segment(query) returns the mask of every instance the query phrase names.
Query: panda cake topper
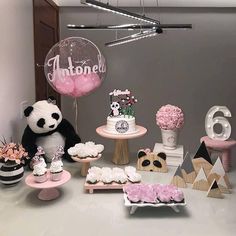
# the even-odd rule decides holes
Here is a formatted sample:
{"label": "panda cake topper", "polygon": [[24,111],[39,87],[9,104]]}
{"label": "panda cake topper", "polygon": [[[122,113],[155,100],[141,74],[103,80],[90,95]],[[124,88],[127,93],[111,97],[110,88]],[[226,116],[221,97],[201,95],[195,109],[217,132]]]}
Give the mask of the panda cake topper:
{"label": "panda cake topper", "polygon": [[[51,96],[50,100],[42,100],[35,103],[31,106],[27,107],[24,112],[25,116],[27,120],[27,126],[24,131],[22,138],[22,144],[29,154],[31,161],[38,151],[39,152],[41,151],[37,149],[39,145],[43,150],[46,154],[44,156],[47,162],[51,162],[53,157],[56,152],[60,152],[60,155],[70,161],[73,161],[70,156],[67,152],[68,149],[76,144],[81,142],[80,137],[76,134],[75,130],[71,124],[67,120],[63,118],[60,110],[57,105],[54,104],[54,100]],[[64,147],[65,153],[63,153],[62,149],[58,150],[59,146]]]}
{"label": "panda cake topper", "polygon": [[137,104],[137,100],[128,89],[124,90],[125,91],[115,89],[114,91],[109,93],[110,99],[110,106],[111,110],[109,116],[111,117],[126,116],[131,117],[129,116],[134,117],[134,111],[133,106],[136,102]]}

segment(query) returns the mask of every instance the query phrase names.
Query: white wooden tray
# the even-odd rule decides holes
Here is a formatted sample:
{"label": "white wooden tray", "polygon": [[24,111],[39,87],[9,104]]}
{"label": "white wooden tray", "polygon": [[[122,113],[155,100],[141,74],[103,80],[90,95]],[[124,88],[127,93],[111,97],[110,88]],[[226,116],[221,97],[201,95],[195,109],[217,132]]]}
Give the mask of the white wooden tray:
{"label": "white wooden tray", "polygon": [[128,181],[124,184],[120,184],[113,182],[110,184],[104,184],[104,183],[100,181],[95,184],[90,184],[86,182],[85,181],[84,188],[84,189],[89,191],[89,193],[93,193],[94,190],[105,190],[116,189],[120,189],[122,190],[125,185],[130,184],[136,184],[138,183],[133,183],[129,181]]}
{"label": "white wooden tray", "polygon": [[179,212],[178,206],[185,206],[186,204],[185,200],[183,203],[158,203],[154,204],[148,203],[134,203],[130,202],[128,198],[126,193],[124,193],[124,198],[125,206],[127,207],[131,207],[130,210],[130,214],[134,214],[138,207],[147,207],[145,206],[154,207],[171,207],[175,212]]}

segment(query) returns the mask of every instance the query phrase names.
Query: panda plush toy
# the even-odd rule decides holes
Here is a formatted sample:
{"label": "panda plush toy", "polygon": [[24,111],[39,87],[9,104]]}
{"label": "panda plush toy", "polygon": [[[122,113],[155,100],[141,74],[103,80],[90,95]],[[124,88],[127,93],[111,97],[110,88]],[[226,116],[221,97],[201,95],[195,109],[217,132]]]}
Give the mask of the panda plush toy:
{"label": "panda plush toy", "polygon": [[31,160],[37,151],[37,147],[41,146],[45,152],[45,158],[47,162],[51,162],[52,158],[59,146],[63,146],[65,151],[64,158],[70,161],[73,161],[67,152],[68,149],[81,141],[80,137],[76,133],[73,127],[67,120],[62,118],[61,112],[54,100],[51,99],[39,101],[32,105],[28,107],[24,110],[24,114],[27,119],[27,126],[24,131],[22,139],[22,144],[29,154]]}

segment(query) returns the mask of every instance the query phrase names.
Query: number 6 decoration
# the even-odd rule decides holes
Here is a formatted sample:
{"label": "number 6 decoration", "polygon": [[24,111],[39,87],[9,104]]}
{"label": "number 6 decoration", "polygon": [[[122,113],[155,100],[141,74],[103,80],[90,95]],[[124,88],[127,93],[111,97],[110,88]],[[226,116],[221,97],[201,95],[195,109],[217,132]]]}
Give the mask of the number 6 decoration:
{"label": "number 6 decoration", "polygon": [[[222,140],[222,141],[226,140],[230,137],[231,133],[231,126],[229,122],[225,117],[231,117],[231,113],[229,109],[225,106],[213,106],[207,113],[205,120],[205,129],[207,134],[211,139],[218,140]],[[222,126],[222,131],[221,133],[217,133],[214,131],[214,127],[217,123],[218,124]],[[214,114],[217,112],[222,112],[224,116],[224,117],[219,116],[215,117],[214,118]]]}

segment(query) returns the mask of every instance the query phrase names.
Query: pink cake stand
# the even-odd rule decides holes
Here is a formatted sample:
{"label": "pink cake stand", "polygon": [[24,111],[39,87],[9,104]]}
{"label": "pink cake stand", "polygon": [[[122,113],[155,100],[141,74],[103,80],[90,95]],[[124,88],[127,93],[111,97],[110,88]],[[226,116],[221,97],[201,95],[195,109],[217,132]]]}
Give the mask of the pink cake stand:
{"label": "pink cake stand", "polygon": [[101,158],[102,154],[100,154],[96,157],[92,158],[88,157],[89,158],[83,158],[83,159],[78,157],[72,156],[71,157],[74,161],[82,163],[82,165],[81,172],[80,172],[83,177],[87,176],[88,170],[90,167],[90,162],[96,161],[97,160]]}
{"label": "pink cake stand", "polygon": [[131,139],[140,137],[146,134],[147,130],[146,128],[137,125],[136,128],[137,132],[136,132],[132,134],[109,134],[109,133],[105,131],[105,125],[104,125],[97,128],[96,131],[99,135],[106,138],[113,139],[115,140],[115,148],[113,156],[112,162],[118,165],[124,165],[129,163],[129,154],[128,139]]}
{"label": "pink cake stand", "polygon": [[33,173],[32,173],[26,177],[25,182],[27,185],[33,188],[39,189],[43,189],[39,192],[38,197],[40,200],[44,200],[46,201],[56,199],[58,196],[59,198],[60,192],[55,188],[65,183],[70,180],[71,176],[71,175],[68,171],[64,170],[63,171],[61,180],[57,181],[51,181],[50,178],[50,172],[47,173],[48,180],[47,181],[43,183],[39,183],[35,182]]}
{"label": "pink cake stand", "polygon": [[205,136],[200,139],[201,142],[204,141],[209,151],[214,150],[222,152],[222,158],[221,156],[223,166],[226,172],[228,172],[230,168],[230,154],[231,150],[236,144],[236,140],[227,140],[223,141],[219,140],[214,140],[208,137],[209,136]]}

